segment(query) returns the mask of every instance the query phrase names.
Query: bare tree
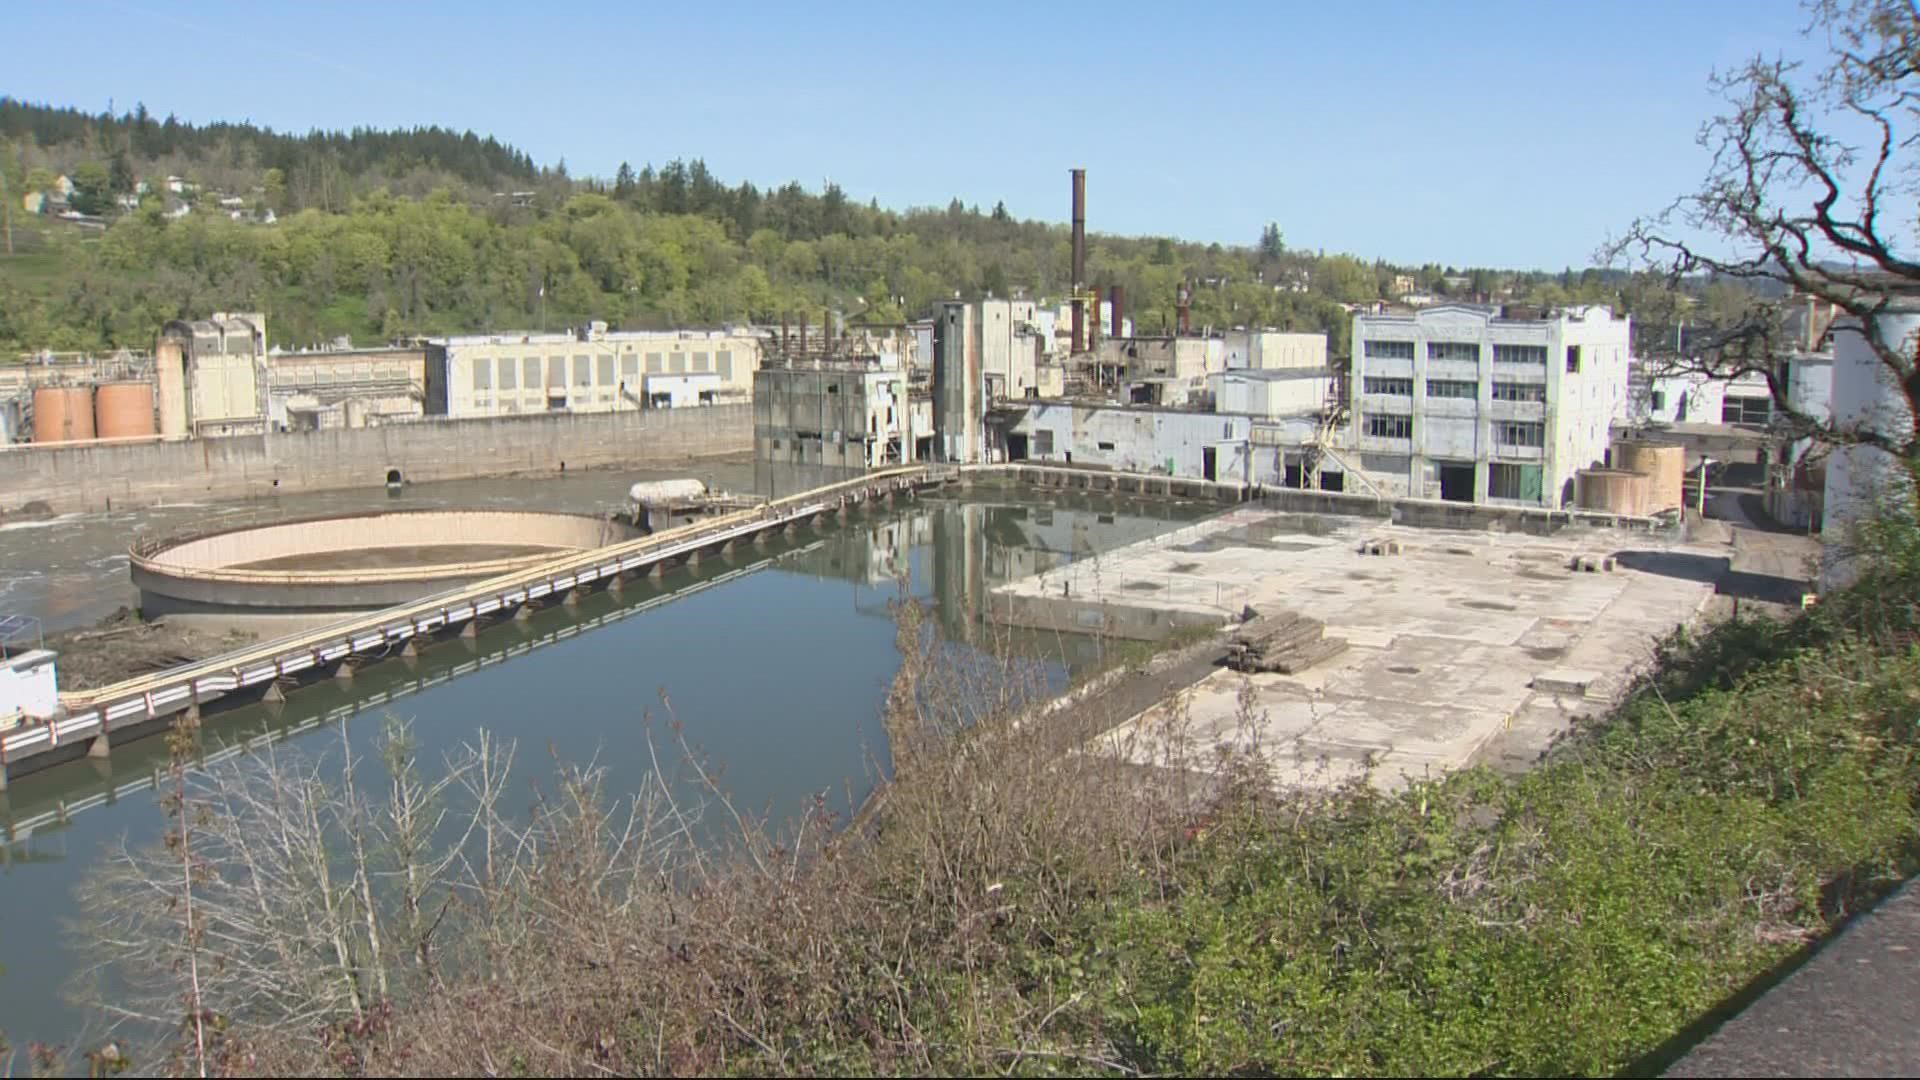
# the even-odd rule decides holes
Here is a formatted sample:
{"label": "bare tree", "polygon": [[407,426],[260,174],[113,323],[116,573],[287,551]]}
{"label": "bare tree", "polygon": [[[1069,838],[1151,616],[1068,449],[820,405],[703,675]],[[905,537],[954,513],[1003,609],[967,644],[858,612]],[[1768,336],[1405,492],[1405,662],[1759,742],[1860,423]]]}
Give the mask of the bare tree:
{"label": "bare tree", "polygon": [[[1668,279],[1677,320],[1679,287],[1707,276],[1753,285],[1744,302],[1708,314],[1700,334],[1684,345],[1670,338],[1654,354],[1664,370],[1729,379],[1751,374],[1763,377],[1790,435],[1874,446],[1909,459],[1920,449],[1920,375],[1911,341],[1886,340],[1877,317],[1920,293],[1920,264],[1901,252],[1916,237],[1915,198],[1920,195],[1920,7],[1912,0],[1809,0],[1808,41],[1826,40],[1827,66],[1818,70],[1778,57],[1756,57],[1738,70],[1713,77],[1729,111],[1703,124],[1698,140],[1713,156],[1702,186],[1654,216],[1638,221],[1602,254],[1633,259]],[[1772,295],[1782,288],[1826,304],[1851,319],[1837,333],[1860,333],[1914,410],[1915,420],[1902,431],[1866,424],[1845,425],[1802,411],[1790,399],[1778,358],[1792,345],[1782,308]]]}

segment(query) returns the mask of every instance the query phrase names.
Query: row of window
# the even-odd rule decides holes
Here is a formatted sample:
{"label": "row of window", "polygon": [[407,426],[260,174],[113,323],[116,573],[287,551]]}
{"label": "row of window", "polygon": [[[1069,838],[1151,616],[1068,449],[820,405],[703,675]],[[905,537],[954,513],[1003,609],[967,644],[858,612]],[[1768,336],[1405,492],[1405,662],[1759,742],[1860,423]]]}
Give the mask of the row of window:
{"label": "row of window", "polygon": [[[1516,383],[1495,381],[1492,385],[1492,399],[1499,401],[1528,402],[1544,402],[1546,398],[1545,385],[1540,383]],[[1426,384],[1426,397],[1434,398],[1477,399],[1480,385],[1477,381],[1427,379]],[[1412,396],[1413,380],[1409,378],[1366,376],[1363,380],[1363,393],[1373,395]]]}
{"label": "row of window", "polygon": [[[1493,359],[1497,362],[1545,366],[1548,355],[1547,345],[1493,344]],[[1432,341],[1427,343],[1427,359],[1478,363],[1481,357],[1481,346],[1475,342]],[[1368,339],[1363,342],[1363,356],[1373,359],[1414,360],[1416,353],[1415,342],[1406,340]],[[1569,346],[1569,371],[1578,371],[1579,346]]]}
{"label": "row of window", "polygon": [[[1544,448],[1544,424],[1539,422],[1511,421],[1500,421],[1493,424],[1494,443],[1499,446],[1537,448]],[[1407,414],[1369,413],[1363,417],[1363,433],[1369,437],[1393,439],[1411,439],[1413,434],[1413,418]]]}
{"label": "row of window", "polygon": [[[532,390],[542,386],[542,359],[538,357],[513,358],[503,357],[495,361],[478,357],[471,361],[471,388],[476,391],[525,387]],[[572,386],[615,386],[615,357],[611,355],[592,356],[576,355],[571,358]],[[691,352],[691,373],[707,373],[712,367],[724,380],[733,378],[732,350],[722,350],[712,354],[703,351]],[[689,354],[681,352],[667,353],[645,353],[645,373],[650,374],[684,374],[689,372]],[[568,383],[568,358],[563,356],[546,357],[544,385],[549,388],[565,387]],[[633,353],[619,358],[620,380],[630,384],[639,382],[641,357]]]}

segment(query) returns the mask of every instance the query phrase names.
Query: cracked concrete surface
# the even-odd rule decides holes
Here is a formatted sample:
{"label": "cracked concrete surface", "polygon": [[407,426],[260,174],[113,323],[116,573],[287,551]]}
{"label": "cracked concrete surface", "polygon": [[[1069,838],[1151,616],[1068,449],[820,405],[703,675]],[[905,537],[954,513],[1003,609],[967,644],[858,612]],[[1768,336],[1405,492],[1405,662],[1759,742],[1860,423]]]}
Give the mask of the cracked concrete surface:
{"label": "cracked concrete surface", "polygon": [[[1299,675],[1245,675],[1218,668],[1172,701],[1147,709],[1109,734],[1113,746],[1153,764],[1165,764],[1167,740],[1175,727],[1188,760],[1252,740],[1266,752],[1277,784],[1325,784],[1364,775],[1386,788],[1481,761],[1508,769],[1528,766],[1574,718],[1604,710],[1649,659],[1656,638],[1697,617],[1732,570],[1735,549],[1717,537],[1703,542],[1638,531],[1568,529],[1549,537],[1433,530],[1330,517],[1303,523],[1301,516],[1246,507],[1154,540],[1138,543],[997,589],[1036,602],[1056,596],[1228,621],[1246,605],[1263,612],[1295,611],[1325,621],[1327,635],[1347,638],[1350,649]],[[1568,569],[1578,556],[1615,557],[1615,569],[1593,573]],[[1398,541],[1400,554],[1364,555],[1369,541]]]}

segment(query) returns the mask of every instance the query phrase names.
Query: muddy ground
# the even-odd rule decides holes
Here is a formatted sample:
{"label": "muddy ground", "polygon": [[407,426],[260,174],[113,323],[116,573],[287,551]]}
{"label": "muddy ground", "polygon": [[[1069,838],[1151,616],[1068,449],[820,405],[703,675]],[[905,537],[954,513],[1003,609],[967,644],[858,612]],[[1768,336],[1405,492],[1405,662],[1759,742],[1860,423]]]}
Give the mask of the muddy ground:
{"label": "muddy ground", "polygon": [[44,645],[58,653],[57,665],[60,688],[63,692],[88,690],[188,662],[202,660],[253,642],[256,636],[242,633],[214,633],[171,626],[161,622],[145,622],[129,609],[124,607],[91,627],[48,635]]}

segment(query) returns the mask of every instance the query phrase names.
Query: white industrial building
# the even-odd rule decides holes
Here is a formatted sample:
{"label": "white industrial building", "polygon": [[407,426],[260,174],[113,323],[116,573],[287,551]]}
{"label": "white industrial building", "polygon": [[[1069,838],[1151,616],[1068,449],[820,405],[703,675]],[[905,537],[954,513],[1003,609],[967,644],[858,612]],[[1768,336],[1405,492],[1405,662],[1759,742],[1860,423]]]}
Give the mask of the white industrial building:
{"label": "white industrial building", "polygon": [[1005,434],[1009,460],[1079,465],[1123,471],[1233,482],[1250,482],[1254,474],[1250,460],[1253,417],[1163,409],[1109,406],[1067,401],[1039,401],[1024,406]]}
{"label": "white industrial building", "polygon": [[1248,369],[1271,370],[1277,369],[1326,368],[1328,361],[1327,338],[1324,333],[1287,332],[1271,330],[1234,330],[1223,334],[1223,364],[1225,370]]}
{"label": "white industrial building", "polygon": [[1605,461],[1612,424],[1627,411],[1630,321],[1599,305],[1544,312],[1449,304],[1405,312],[1355,316],[1350,398],[1353,404],[1350,446],[1372,485],[1388,496],[1562,507],[1573,502],[1575,473]]}
{"label": "white industrial building", "polygon": [[744,402],[752,392],[753,374],[760,364],[761,338],[749,330],[609,331],[602,321],[569,333],[508,333],[447,337],[427,342],[425,412],[452,417],[497,416],[561,411],[599,412]]}
{"label": "white industrial building", "polygon": [[[1858,574],[1854,529],[1871,518],[1885,499],[1911,501],[1915,495],[1903,464],[1886,450],[1858,443],[1833,446],[1826,465],[1821,587],[1838,587],[1855,580]],[[1892,372],[1869,345],[1855,321],[1835,325],[1831,389],[1832,418],[1836,431],[1875,433],[1899,443],[1910,439],[1915,419],[1910,403]],[[1920,297],[1895,297],[1877,323],[1882,340],[1895,351],[1911,358],[1920,347]]]}

